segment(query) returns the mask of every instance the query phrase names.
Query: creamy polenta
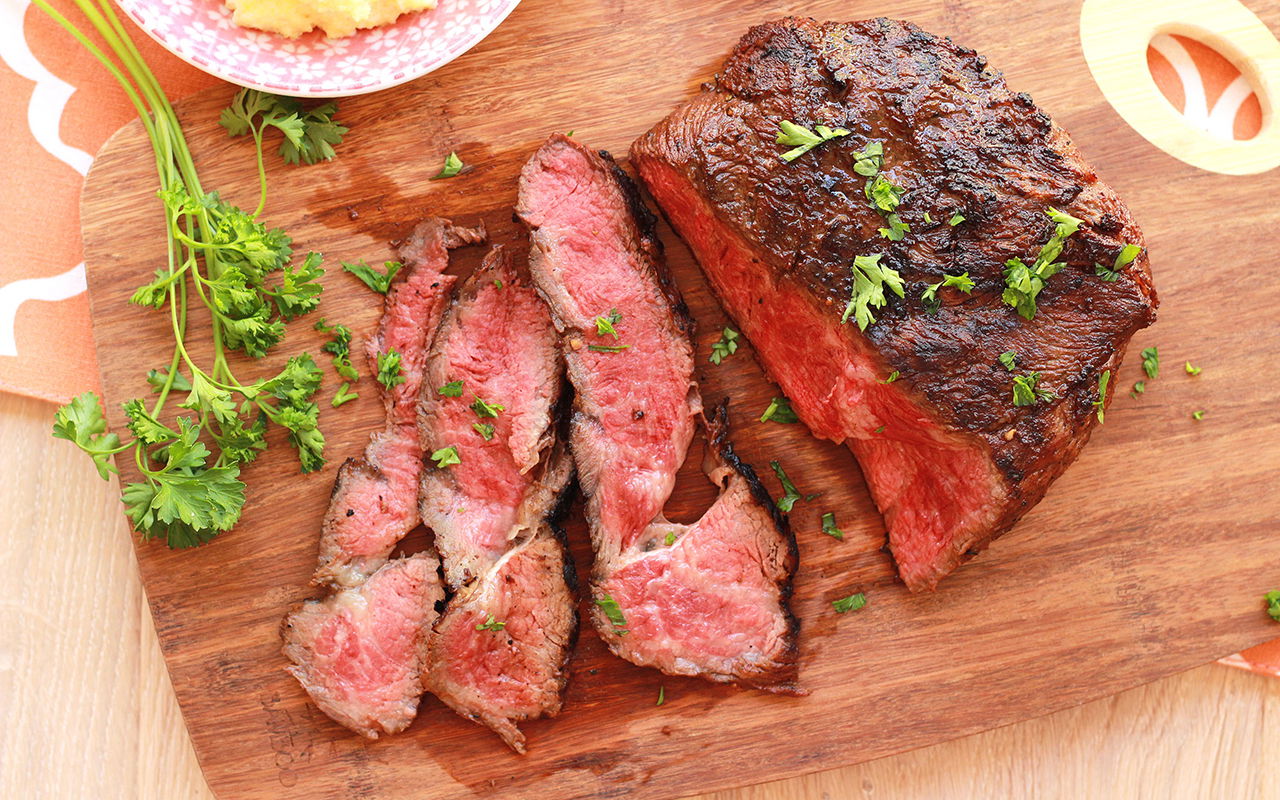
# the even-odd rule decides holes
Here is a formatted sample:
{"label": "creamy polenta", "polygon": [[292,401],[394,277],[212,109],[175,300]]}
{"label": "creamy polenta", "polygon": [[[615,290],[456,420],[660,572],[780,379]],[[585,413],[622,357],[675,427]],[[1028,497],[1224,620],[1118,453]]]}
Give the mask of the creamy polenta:
{"label": "creamy polenta", "polygon": [[234,11],[233,20],[237,25],[274,32],[289,37],[295,37],[319,27],[327,36],[335,38],[349,35],[360,29],[376,27],[394,22],[402,14],[434,8],[437,0],[226,0],[228,7]]}

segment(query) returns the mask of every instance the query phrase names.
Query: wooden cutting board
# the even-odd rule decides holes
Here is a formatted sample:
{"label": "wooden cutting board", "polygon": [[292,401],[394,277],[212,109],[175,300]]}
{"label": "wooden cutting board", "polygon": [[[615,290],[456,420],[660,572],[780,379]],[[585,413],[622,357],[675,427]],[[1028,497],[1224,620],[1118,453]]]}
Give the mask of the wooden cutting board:
{"label": "wooden cutting board", "polygon": [[[1120,372],[1113,410],[1080,459],[1015,530],[928,595],[910,595],[894,578],[881,523],[848,451],[810,438],[802,427],[755,421],[776,389],[764,381],[747,345],[717,368],[706,357],[725,320],[685,247],[663,226],[670,264],[698,322],[699,376],[708,402],[730,397],[739,451],[759,468],[779,458],[802,491],[823,493],[791,514],[802,552],[793,607],[802,621],[802,679],[809,697],[785,698],[662,676],[611,657],[589,629],[580,637],[562,715],[528,724],[529,754],[514,756],[493,735],[426,697],[417,722],[404,734],[369,743],[325,719],[282,668],[277,627],[286,607],[309,596],[319,523],[338,462],[360,452],[381,415],[367,376],[360,385],[366,397],[335,412],[326,402],[338,383],[326,366],[322,420],[330,463],[322,472],[302,477],[282,440],[247,471],[249,501],[238,529],[195,551],[171,552],[158,542],[138,545],[140,566],[175,689],[209,783],[222,798],[671,797],[789,776],[883,756],[1061,709],[1203,663],[1276,635],[1260,596],[1280,584],[1280,446],[1279,281],[1274,279],[1277,173],[1232,178],[1192,168],[1154,148],[1127,126],[1100,94],[1082,57],[1076,4],[906,2],[811,2],[805,12],[830,19],[893,13],[979,50],[1068,129],[1104,179],[1115,185],[1145,229],[1162,302],[1159,324],[1137,336],[1132,350],[1158,344],[1164,368],[1138,400],[1126,394],[1140,373],[1133,354]],[[291,232],[298,250],[322,250],[330,268],[320,315],[368,333],[380,312],[380,299],[337,268],[339,260],[381,260],[421,215],[440,214],[468,223],[483,218],[498,242],[520,239],[510,213],[518,167],[549,132],[574,130],[580,140],[624,155],[630,141],[706,81],[747,26],[784,13],[783,4],[721,0],[691,3],[529,1],[477,49],[445,69],[396,90],[339,103],[350,133],[334,163],[293,169],[271,156],[266,220]],[[125,302],[162,259],[162,232],[149,147],[136,123],[117,134],[98,156],[84,194],[84,234],[97,344],[113,424],[120,427],[119,403],[143,392],[145,370],[168,363],[168,318]],[[249,141],[229,139],[215,121],[233,89],[221,88],[190,98],[178,107],[205,183],[240,205],[253,205],[256,183]],[[670,506],[674,519],[694,520],[712,499],[695,447]],[[284,352],[319,348],[312,319],[292,325]],[[453,149],[475,170],[451,181],[427,181]],[[579,510],[568,525],[581,574],[590,566]],[[835,615],[831,600],[865,590],[870,605],[858,613]],[[819,515],[833,510],[847,537],[841,542],[820,533]],[[281,358],[268,365],[237,364],[243,377],[267,373]],[[478,249],[458,255],[461,272],[475,265]],[[1205,369],[1194,379],[1181,370],[1187,358]],[[1271,5],[1266,20],[1280,28],[1280,8]]]}

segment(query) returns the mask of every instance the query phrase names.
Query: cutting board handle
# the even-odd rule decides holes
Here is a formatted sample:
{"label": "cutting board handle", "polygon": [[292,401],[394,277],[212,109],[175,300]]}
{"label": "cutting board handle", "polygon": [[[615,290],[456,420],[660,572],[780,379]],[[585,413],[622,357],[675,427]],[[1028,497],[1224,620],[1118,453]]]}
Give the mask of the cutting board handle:
{"label": "cutting board handle", "polygon": [[[1280,43],[1257,16],[1237,0],[1085,0],[1081,9],[1080,36],[1086,62],[1103,95],[1122,118],[1149,142],[1180,160],[1202,169],[1232,175],[1257,174],[1280,166],[1280,126],[1275,119],[1275,103],[1280,100]],[[1174,107],[1157,86],[1147,62],[1147,52],[1154,39],[1168,41],[1167,36],[1182,36],[1198,41],[1232,63],[1251,86],[1261,108],[1261,125],[1256,135],[1244,140],[1211,131],[1202,114],[1184,114]],[[1187,86],[1187,81],[1199,81],[1199,72],[1190,69],[1183,77],[1184,94],[1188,99],[1203,95],[1202,85]],[[1242,101],[1248,94],[1235,94]]]}

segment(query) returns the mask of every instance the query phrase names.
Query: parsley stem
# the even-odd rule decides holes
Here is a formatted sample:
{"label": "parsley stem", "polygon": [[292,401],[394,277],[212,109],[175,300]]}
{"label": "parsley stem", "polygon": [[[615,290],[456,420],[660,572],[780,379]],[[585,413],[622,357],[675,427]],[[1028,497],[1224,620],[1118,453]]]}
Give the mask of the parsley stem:
{"label": "parsley stem", "polygon": [[255,145],[256,160],[260,189],[258,205],[252,216],[256,218],[261,215],[265,207],[267,192],[267,185],[263,153],[262,136],[266,123],[264,122],[257,127],[250,126]]}

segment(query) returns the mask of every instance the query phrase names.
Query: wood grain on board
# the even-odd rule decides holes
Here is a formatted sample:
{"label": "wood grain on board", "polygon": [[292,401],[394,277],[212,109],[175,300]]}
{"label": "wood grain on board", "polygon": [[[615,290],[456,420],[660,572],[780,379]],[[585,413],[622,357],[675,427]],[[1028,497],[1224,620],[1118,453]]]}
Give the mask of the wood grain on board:
{"label": "wood grain on board", "polygon": [[[1264,234],[1273,228],[1277,176],[1230,177],[1198,171],[1154,149],[1124,124],[1097,91],[1081,56],[1073,3],[1052,12],[1028,3],[942,4],[922,1],[893,3],[810,2],[805,12],[830,19],[893,13],[980,50],[1073,134],[1084,155],[1121,194],[1145,229],[1162,304],[1159,322],[1132,346],[1160,345],[1165,368],[1138,400],[1122,394],[1081,458],[1016,529],[928,595],[909,595],[894,577],[881,526],[850,453],[792,427],[754,421],[776,389],[763,380],[747,345],[717,368],[705,360],[725,320],[684,246],[663,226],[670,264],[696,318],[700,380],[708,403],[729,396],[738,450],[758,468],[779,457],[802,491],[823,493],[791,514],[802,551],[794,607],[802,622],[802,680],[812,694],[788,699],[662,676],[613,659],[589,630],[582,634],[562,715],[528,724],[529,754],[515,757],[494,736],[427,697],[417,722],[403,734],[370,743],[326,720],[282,669],[277,627],[286,607],[308,596],[319,524],[337,463],[360,452],[381,414],[366,376],[363,399],[335,411],[326,403],[338,380],[328,373],[321,417],[331,464],[305,477],[281,437],[245,475],[250,497],[240,527],[199,550],[172,553],[157,543],[139,545],[139,562],[164,654],[201,763],[213,789],[224,798],[377,798],[674,796],[794,775],[881,756],[1043,714],[1197,665],[1275,635],[1260,603],[1280,564],[1280,498],[1272,489],[1280,472],[1279,335],[1270,312],[1280,299]],[[519,241],[510,213],[518,167],[548,132],[573,130],[583,142],[623,154],[631,140],[706,81],[746,27],[784,12],[776,3],[722,1],[681,5],[529,0],[487,41],[454,64],[403,88],[340,102],[340,119],[352,129],[335,162],[295,169],[271,157],[266,222],[288,229],[298,251],[321,250],[330,269],[320,312],[292,325],[285,345],[264,364],[236,362],[243,378],[267,373],[289,353],[321,344],[309,323],[320,315],[367,334],[381,310],[380,299],[337,268],[339,260],[382,260],[419,217],[434,214],[487,223],[496,241]],[[168,363],[171,341],[167,317],[126,303],[164,255],[152,159],[141,127],[133,124],[114,137],[99,156],[84,191],[84,236],[98,351],[112,422],[120,426],[119,403],[142,392],[145,370]],[[228,139],[215,120],[234,90],[222,87],[189,99],[178,107],[206,187],[251,206],[257,187],[249,141]],[[713,498],[695,446],[670,506],[673,520],[695,519]],[[475,169],[451,181],[428,181],[452,149]],[[857,614],[834,615],[830,600],[865,590],[871,603]],[[580,571],[590,564],[578,512],[568,525]],[[842,543],[820,533],[817,517],[832,510],[847,535]],[[1118,375],[1122,393],[1141,375],[1132,356]],[[475,266],[479,248],[456,255],[460,272]],[[1180,370],[1186,358],[1205,368],[1195,379]]]}

